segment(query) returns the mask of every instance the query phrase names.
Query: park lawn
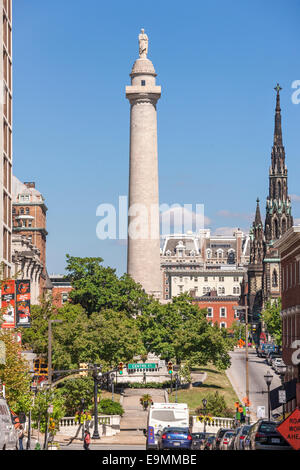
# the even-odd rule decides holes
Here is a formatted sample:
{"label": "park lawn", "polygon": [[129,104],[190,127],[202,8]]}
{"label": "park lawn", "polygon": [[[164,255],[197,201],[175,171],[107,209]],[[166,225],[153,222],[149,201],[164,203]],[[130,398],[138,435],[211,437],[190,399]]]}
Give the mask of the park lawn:
{"label": "park lawn", "polygon": [[[177,394],[178,396],[178,403],[187,403],[191,413],[193,413],[195,409],[202,406],[202,399],[207,397],[207,395],[218,391],[220,395],[224,396],[228,408],[234,410],[234,403],[239,400],[225,372],[226,371],[219,371],[212,365],[199,368],[194,368],[192,372],[207,372],[207,377],[201,386],[195,387],[188,389],[178,390]],[[169,402],[175,402],[175,393],[173,390],[173,394],[169,394]]]}
{"label": "park lawn", "polygon": [[[99,390],[99,395],[101,398],[102,399],[112,399],[112,393],[108,391],[104,390],[101,390],[101,393]],[[114,401],[116,402],[120,402],[120,399],[121,395],[114,392]]]}

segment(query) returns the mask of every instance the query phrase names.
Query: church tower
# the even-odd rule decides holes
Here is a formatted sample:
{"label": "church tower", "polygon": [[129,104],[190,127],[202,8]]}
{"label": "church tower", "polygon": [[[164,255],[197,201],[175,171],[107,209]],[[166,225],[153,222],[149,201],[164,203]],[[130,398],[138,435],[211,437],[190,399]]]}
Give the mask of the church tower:
{"label": "church tower", "polygon": [[248,286],[249,284],[248,303],[253,320],[256,320],[257,316],[260,314],[262,306],[263,271],[263,265],[265,241],[264,236],[263,225],[260,212],[259,199],[257,199],[257,203],[255,219],[250,230],[250,262],[248,266]]}
{"label": "church tower", "polygon": [[275,124],[274,133],[274,139],[271,156],[271,164],[269,172],[269,196],[267,197],[265,227],[265,235],[267,244],[271,244],[278,239],[293,225],[293,219],[291,215],[291,201],[288,195],[287,174],[287,168],[285,162],[285,150],[283,145],[281,119],[280,96],[281,87],[277,84],[275,88],[276,94]]}
{"label": "church tower", "polygon": [[269,172],[269,193],[266,204],[265,233],[265,238],[266,244],[265,249],[264,268],[263,291],[263,302],[264,306],[268,300],[272,301],[280,296],[280,263],[278,252],[273,247],[274,242],[280,238],[293,224],[293,218],[291,214],[291,201],[288,195],[288,185],[287,168],[285,160],[285,150],[283,144],[281,119],[280,96],[281,88],[278,83],[275,88],[276,96],[274,138],[271,156],[271,164]]}

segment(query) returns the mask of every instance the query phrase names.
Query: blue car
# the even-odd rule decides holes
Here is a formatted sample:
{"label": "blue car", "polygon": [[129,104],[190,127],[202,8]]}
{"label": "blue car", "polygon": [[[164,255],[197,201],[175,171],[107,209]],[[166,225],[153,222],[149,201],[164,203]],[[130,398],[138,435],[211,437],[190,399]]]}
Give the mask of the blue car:
{"label": "blue car", "polygon": [[163,429],[160,434],[158,444],[158,450],[171,449],[191,449],[192,443],[192,436],[190,433],[188,428],[173,427],[169,427]]}

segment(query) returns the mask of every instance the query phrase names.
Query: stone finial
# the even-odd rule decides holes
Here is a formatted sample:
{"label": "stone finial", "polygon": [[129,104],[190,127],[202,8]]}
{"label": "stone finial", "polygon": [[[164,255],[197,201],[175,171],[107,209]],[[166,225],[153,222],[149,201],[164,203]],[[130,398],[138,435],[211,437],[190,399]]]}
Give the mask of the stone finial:
{"label": "stone finial", "polygon": [[144,29],[141,29],[141,33],[139,35],[139,57],[142,58],[147,58],[148,48],[148,37],[146,33],[145,35]]}

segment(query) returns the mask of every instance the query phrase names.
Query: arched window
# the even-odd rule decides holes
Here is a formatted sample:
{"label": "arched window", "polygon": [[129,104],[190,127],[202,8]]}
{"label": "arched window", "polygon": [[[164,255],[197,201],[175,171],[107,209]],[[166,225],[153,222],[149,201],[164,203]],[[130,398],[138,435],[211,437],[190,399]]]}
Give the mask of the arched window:
{"label": "arched window", "polygon": [[228,264],[234,264],[235,262],[235,254],[234,250],[230,250],[228,253],[228,257],[227,260]]}
{"label": "arched window", "polygon": [[286,231],[286,220],[284,217],[282,220],[282,233],[283,235]]}
{"label": "arched window", "polygon": [[26,210],[26,214],[29,214],[29,208],[27,206]]}
{"label": "arched window", "polygon": [[272,286],[274,287],[278,287],[278,275],[276,269],[273,270],[272,279]]}
{"label": "arched window", "polygon": [[281,199],[281,183],[279,180],[277,184],[278,192],[278,198]]}
{"label": "arched window", "polygon": [[279,234],[278,221],[277,219],[274,219],[273,226],[273,238],[277,239],[279,238]]}
{"label": "arched window", "polygon": [[20,211],[21,214],[24,214],[24,208],[21,208]]}
{"label": "arched window", "polygon": [[209,249],[208,248],[206,252],[207,258],[207,259],[211,259],[211,250]]}

